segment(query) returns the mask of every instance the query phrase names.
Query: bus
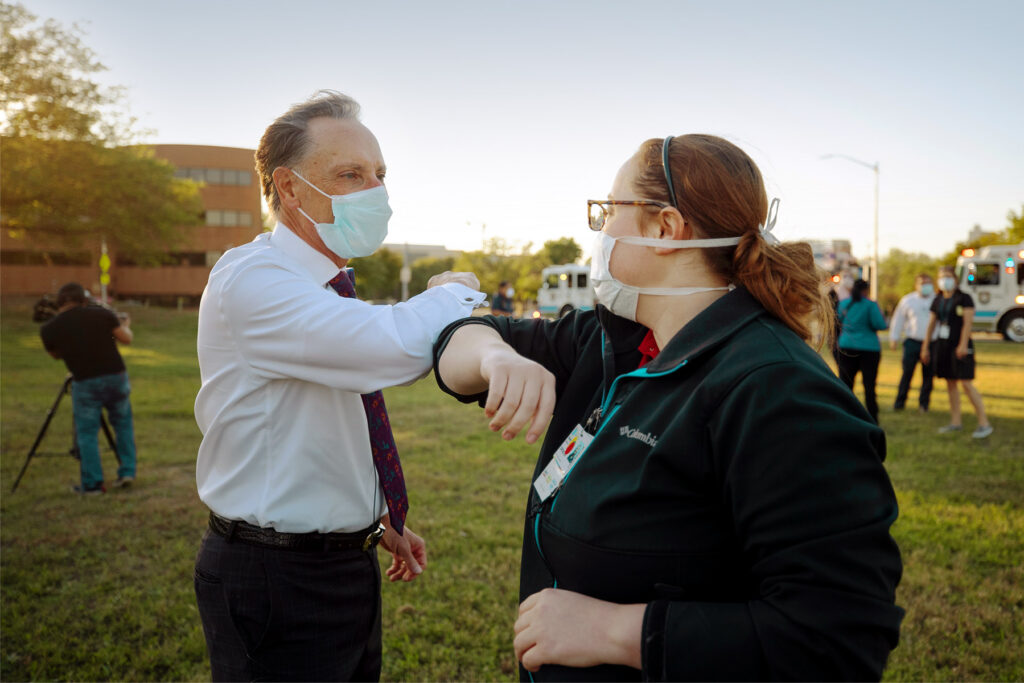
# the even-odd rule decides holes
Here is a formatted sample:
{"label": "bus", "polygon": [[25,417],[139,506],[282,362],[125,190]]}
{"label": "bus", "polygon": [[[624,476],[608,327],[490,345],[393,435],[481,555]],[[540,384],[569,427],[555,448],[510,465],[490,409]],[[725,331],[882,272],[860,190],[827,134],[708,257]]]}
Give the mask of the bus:
{"label": "bus", "polygon": [[1024,344],[1024,242],[1016,245],[993,245],[976,248],[964,248],[957,260],[956,273],[961,290],[971,295],[975,304],[974,328],[983,331],[999,332],[1008,340]]}

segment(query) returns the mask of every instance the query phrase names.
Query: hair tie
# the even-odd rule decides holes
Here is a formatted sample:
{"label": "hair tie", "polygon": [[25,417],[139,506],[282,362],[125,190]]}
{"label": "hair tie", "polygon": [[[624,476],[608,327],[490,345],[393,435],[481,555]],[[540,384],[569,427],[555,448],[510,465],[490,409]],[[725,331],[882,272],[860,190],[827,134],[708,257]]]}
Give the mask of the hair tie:
{"label": "hair tie", "polygon": [[776,223],[780,200],[774,197],[771,202],[765,224],[759,226],[759,232],[768,244],[773,246],[782,243],[779,239],[771,233]]}

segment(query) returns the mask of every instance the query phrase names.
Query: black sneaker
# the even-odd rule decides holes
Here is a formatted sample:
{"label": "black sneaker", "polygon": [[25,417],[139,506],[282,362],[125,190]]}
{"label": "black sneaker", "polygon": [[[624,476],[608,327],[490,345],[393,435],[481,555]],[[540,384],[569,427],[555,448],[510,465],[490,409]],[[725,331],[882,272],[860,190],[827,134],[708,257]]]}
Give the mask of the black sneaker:
{"label": "black sneaker", "polygon": [[72,491],[77,494],[84,496],[95,496],[104,494],[107,491],[102,483],[97,487],[89,488],[85,488],[79,485],[72,486]]}

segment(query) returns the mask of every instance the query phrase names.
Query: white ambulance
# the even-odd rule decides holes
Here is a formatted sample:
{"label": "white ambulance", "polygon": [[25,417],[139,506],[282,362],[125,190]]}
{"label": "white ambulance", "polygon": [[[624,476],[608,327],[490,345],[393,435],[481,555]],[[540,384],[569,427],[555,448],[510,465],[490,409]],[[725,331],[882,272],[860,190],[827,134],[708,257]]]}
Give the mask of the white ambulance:
{"label": "white ambulance", "polygon": [[974,328],[978,330],[1000,332],[1006,339],[1024,344],[1024,242],[1017,245],[993,245],[976,248],[965,248],[957,259],[956,272],[961,290],[971,295],[975,305]]}
{"label": "white ambulance", "polygon": [[543,315],[561,317],[576,309],[586,310],[594,307],[595,294],[590,282],[590,266],[569,264],[546,267],[542,271],[542,281],[537,300],[539,313]]}

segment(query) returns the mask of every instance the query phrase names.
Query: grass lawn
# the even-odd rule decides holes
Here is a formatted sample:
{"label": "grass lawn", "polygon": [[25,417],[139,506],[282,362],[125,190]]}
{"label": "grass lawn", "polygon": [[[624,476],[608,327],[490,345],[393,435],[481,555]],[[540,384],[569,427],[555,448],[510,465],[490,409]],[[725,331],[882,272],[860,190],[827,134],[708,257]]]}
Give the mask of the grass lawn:
{"label": "grass lawn", "polygon": [[[192,588],[192,566],[208,513],[195,493],[194,460],[200,437],[191,409],[199,381],[195,352],[196,313],[148,308],[131,308],[137,345],[123,349],[131,378],[140,468],[136,487],[85,500],[68,492],[78,478],[77,463],[67,455],[70,439],[70,398],[65,396],[40,448],[45,454],[34,457],[16,493],[10,490],[65,375],[63,364],[44,353],[27,304],[4,306],[0,344],[0,680],[210,680],[204,642]],[[894,529],[906,565],[897,600],[908,612],[886,674],[888,680],[1023,680],[1024,666],[1024,346],[978,338],[978,385],[997,431],[982,443],[970,439],[974,416],[965,400],[965,431],[947,437],[935,433],[949,418],[944,381],[937,385],[930,414],[891,411],[899,370],[899,353],[885,348],[879,382],[881,421],[888,435],[888,468],[900,498],[901,516]],[[388,390],[387,398],[411,492],[410,526],[426,538],[431,559],[426,573],[413,584],[384,585],[384,680],[512,680],[517,676],[510,635],[516,607],[523,506],[536,453],[520,439],[507,444],[486,430],[480,410],[445,398],[429,379],[408,388]],[[108,481],[114,477],[114,455],[103,451]]]}

